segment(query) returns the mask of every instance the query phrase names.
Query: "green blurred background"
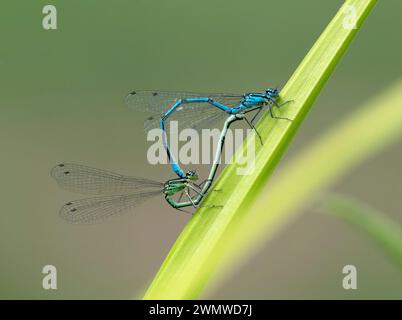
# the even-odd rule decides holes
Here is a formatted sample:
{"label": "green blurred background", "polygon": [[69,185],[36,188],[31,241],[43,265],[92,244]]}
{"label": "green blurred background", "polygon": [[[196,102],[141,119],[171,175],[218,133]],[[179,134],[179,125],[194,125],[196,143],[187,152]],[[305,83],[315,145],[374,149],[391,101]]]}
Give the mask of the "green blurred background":
{"label": "green blurred background", "polygon": [[[132,89],[151,89],[242,92],[263,89],[270,85],[283,85],[343,2],[315,0],[189,1],[94,1],[51,1],[58,9],[58,29],[47,31],[42,28],[42,8],[48,1],[2,1],[0,18],[0,121],[1,143],[0,299],[129,298],[141,294],[157,271],[177,236],[191,216],[170,209],[162,197],[146,203],[131,213],[91,226],[72,226],[57,216],[62,203],[80,196],[59,189],[49,175],[50,168],[60,162],[74,162],[134,175],[146,176],[163,181],[172,176],[166,166],[150,166],[146,158],[147,143],[142,127],[146,114],[135,114],[124,106],[123,99]],[[402,298],[402,274],[370,241],[343,222],[307,210],[213,294],[203,297],[228,299],[235,298]],[[379,2],[329,81],[285,157],[284,163],[333,124],[348,116],[349,110],[368,100],[401,76],[402,45],[400,41],[402,2],[397,0]],[[387,213],[398,223],[402,223],[400,207],[402,153],[400,144],[370,160],[342,179],[333,189],[353,195]],[[358,291],[342,289],[342,266],[354,264],[358,270]],[[54,264],[58,271],[58,290],[42,290],[42,266]]]}

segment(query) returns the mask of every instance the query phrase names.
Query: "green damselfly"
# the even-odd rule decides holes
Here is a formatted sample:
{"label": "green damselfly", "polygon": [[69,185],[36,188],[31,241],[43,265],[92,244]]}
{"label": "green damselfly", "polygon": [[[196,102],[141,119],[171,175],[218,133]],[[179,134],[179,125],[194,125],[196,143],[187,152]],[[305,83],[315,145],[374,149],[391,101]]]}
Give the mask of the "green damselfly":
{"label": "green damselfly", "polygon": [[233,122],[242,119],[243,115],[231,115],[226,120],[220,135],[213,163],[207,179],[200,184],[196,183],[198,176],[194,171],[188,171],[183,178],[177,178],[169,180],[164,183],[145,178],[141,178],[119,174],[105,170],[77,164],[65,163],[55,166],[51,171],[51,175],[62,188],[82,194],[93,195],[93,197],[76,200],[67,203],[60,209],[60,216],[72,224],[86,224],[95,222],[117,214],[125,212],[139,205],[154,196],[163,195],[168,203],[175,209],[180,209],[186,207],[198,207],[208,192],[215,178],[219,164],[226,134],[229,127]]}

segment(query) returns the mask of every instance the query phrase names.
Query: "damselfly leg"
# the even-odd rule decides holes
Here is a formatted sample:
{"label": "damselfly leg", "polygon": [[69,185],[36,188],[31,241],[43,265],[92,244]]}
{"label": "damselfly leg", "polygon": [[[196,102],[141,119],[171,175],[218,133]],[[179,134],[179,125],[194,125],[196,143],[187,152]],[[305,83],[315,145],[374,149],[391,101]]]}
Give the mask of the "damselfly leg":
{"label": "damselfly leg", "polygon": [[273,114],[272,105],[273,104],[278,108],[280,108],[289,103],[293,101],[294,100],[288,100],[281,104],[279,104],[274,100],[273,99],[271,100],[272,104],[270,102],[268,105],[269,111],[272,118],[276,119],[280,119],[284,120],[293,121],[292,119],[285,117],[280,117],[276,116]]}
{"label": "damselfly leg", "polygon": [[247,118],[248,117],[244,117],[244,119],[249,126],[254,130],[259,138],[261,145],[263,145],[262,137],[261,136],[258,131],[255,127]]}

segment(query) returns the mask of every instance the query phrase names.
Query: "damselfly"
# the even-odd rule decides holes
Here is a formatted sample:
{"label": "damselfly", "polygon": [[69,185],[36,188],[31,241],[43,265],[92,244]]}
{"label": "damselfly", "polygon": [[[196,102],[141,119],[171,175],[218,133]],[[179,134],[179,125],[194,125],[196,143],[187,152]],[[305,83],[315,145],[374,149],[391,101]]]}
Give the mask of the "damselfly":
{"label": "damselfly", "polygon": [[[164,183],[148,179],[123,175],[104,170],[76,164],[72,164],[67,163],[55,166],[51,171],[51,175],[62,188],[82,194],[98,195],[94,197],[76,200],[67,203],[60,209],[60,216],[69,222],[76,224],[94,222],[116,214],[122,213],[139,205],[146,200],[157,195],[163,195],[167,201],[172,207],[177,209],[198,204],[201,200],[202,190],[195,182],[198,178],[196,174],[192,172],[188,172],[184,178],[171,179]],[[175,201],[174,196],[181,192],[179,199]],[[187,201],[180,201],[183,196],[187,196]]]}
{"label": "damselfly", "polygon": [[144,126],[146,131],[158,127],[163,130],[163,142],[173,170],[181,178],[185,176],[185,173],[173,156],[167,141],[166,133],[167,129],[165,123],[167,119],[171,120],[177,120],[179,130],[185,128],[192,128],[198,130],[205,128],[209,128],[221,120],[225,119],[229,115],[242,114],[257,111],[250,121],[247,117],[242,117],[252,129],[254,129],[262,142],[261,137],[255,128],[254,123],[261,111],[266,107],[269,111],[272,118],[290,120],[290,119],[274,115],[272,108],[275,106],[280,108],[291,101],[286,101],[280,105],[277,101],[279,94],[279,90],[275,88],[270,88],[261,93],[232,94],[222,93],[218,94],[185,92],[157,91],[146,90],[132,91],[126,98],[126,102],[130,108],[140,111],[147,111],[155,114],[148,118]]}
{"label": "damselfly", "polygon": [[[191,206],[198,207],[213,183],[220,161],[221,154],[224,144],[225,136],[230,124],[242,118],[242,115],[231,115],[225,122],[217,147],[214,160],[208,178],[200,184],[195,183],[199,179],[194,171],[188,171],[183,178],[171,179],[164,183],[149,179],[123,175],[104,170],[76,164],[60,164],[51,169],[51,175],[62,188],[82,194],[97,195],[94,197],[76,200],[67,203],[60,209],[60,216],[69,222],[77,224],[94,222],[126,211],[137,206],[149,198],[159,195],[163,195],[168,203],[174,208],[178,209]],[[183,196],[186,200],[182,201]]]}

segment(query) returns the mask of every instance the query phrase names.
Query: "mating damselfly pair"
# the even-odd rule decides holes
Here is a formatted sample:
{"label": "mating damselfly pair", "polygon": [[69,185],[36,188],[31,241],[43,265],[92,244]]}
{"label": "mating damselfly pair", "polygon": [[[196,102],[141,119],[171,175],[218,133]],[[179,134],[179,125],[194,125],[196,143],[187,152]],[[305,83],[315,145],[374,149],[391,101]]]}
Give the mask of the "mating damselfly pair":
{"label": "mating damselfly pair", "polygon": [[[262,144],[262,139],[255,128],[254,123],[258,115],[265,107],[269,110],[271,117],[278,119],[290,119],[275,116],[272,110],[272,106],[281,107],[290,101],[278,104],[276,100],[279,96],[279,90],[271,88],[262,93],[248,93],[243,95],[229,94],[206,94],[183,92],[157,91],[132,91],[125,100],[129,107],[139,111],[151,112],[153,116],[148,118],[145,124],[145,131],[159,126],[163,133],[163,142],[173,170],[177,177],[164,183],[145,178],[140,178],[118,174],[108,171],[75,164],[59,164],[52,169],[51,175],[64,189],[84,194],[95,196],[66,203],[60,211],[61,217],[72,223],[91,223],[128,210],[140,204],[153,196],[163,195],[168,203],[174,208],[178,209],[191,206],[198,207],[208,192],[214,180],[218,168],[226,134],[228,129],[233,122],[243,120],[257,132]],[[207,179],[198,184],[198,174],[194,171],[184,172],[179,163],[173,156],[166,138],[166,120],[177,119],[181,128],[191,128],[199,130],[225,120],[219,139],[214,158]],[[256,112],[250,121],[246,115],[254,111]]]}

